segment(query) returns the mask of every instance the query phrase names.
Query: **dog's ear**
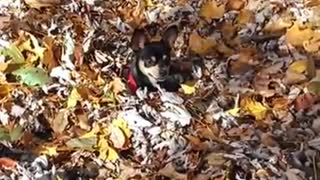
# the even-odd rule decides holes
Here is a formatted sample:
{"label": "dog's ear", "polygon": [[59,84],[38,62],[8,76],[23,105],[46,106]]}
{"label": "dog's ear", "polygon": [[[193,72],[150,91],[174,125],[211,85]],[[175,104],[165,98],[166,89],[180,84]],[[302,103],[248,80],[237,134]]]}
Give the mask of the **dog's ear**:
{"label": "dog's ear", "polygon": [[171,25],[173,26],[169,26],[165,31],[163,34],[162,38],[163,42],[167,44],[169,47],[173,47],[174,44],[178,36],[178,29],[177,25]]}
{"label": "dog's ear", "polygon": [[144,48],[145,44],[148,42],[148,38],[143,29],[136,29],[133,34],[131,40],[131,48],[135,51],[137,51]]}

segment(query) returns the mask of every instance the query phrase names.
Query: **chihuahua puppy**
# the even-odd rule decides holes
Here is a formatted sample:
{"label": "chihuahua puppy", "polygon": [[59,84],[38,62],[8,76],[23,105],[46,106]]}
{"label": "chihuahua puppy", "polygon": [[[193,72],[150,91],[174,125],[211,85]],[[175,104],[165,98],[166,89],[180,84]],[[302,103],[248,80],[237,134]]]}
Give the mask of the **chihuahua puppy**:
{"label": "chihuahua puppy", "polygon": [[130,90],[134,93],[140,87],[147,87],[149,91],[156,91],[158,87],[163,88],[170,92],[178,91],[180,84],[189,79],[190,79],[192,72],[192,64],[188,63],[180,64],[171,62],[171,50],[177,38],[178,34],[178,28],[175,24],[166,29],[162,35],[162,39],[159,41],[150,42],[149,38],[147,34],[144,29],[136,29],[133,34],[131,41],[131,47],[135,54],[135,58],[130,67],[128,76],[127,77]]}

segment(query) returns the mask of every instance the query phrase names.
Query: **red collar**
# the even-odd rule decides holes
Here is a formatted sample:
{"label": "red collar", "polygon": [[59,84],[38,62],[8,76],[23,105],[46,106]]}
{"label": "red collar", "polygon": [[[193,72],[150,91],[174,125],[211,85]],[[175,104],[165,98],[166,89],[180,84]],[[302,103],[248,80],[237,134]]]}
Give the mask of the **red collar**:
{"label": "red collar", "polygon": [[129,71],[128,76],[128,84],[129,88],[134,95],[136,91],[137,91],[138,87],[138,86],[131,71]]}

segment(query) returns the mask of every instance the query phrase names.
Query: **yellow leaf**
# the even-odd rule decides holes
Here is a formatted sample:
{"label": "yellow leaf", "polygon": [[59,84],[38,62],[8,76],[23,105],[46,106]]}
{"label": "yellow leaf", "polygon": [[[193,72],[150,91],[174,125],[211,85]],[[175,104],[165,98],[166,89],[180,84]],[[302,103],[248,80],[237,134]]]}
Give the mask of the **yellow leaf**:
{"label": "yellow leaf", "polygon": [[191,50],[201,55],[207,54],[207,53],[215,47],[216,43],[214,39],[205,39],[200,36],[196,33],[194,33],[190,35],[189,40],[189,46]]}
{"label": "yellow leaf", "polygon": [[247,97],[242,100],[241,99],[241,103],[242,109],[248,113],[256,118],[256,120],[262,120],[266,117],[268,110],[268,108],[262,104],[263,103],[258,102],[250,97]]}
{"label": "yellow leaf", "polygon": [[114,149],[110,147],[109,146],[108,154],[108,158],[107,159],[113,162],[119,158],[119,156],[115,149]]}
{"label": "yellow leaf", "polygon": [[121,117],[117,117],[119,118],[113,120],[112,123],[114,126],[118,127],[123,131],[126,136],[126,137],[130,138],[131,136],[131,132],[126,121],[122,118]]}
{"label": "yellow leaf", "polygon": [[294,62],[287,68],[291,71],[302,74],[302,73],[306,72],[308,64],[308,60],[298,60]]}
{"label": "yellow leaf", "polygon": [[53,145],[55,146],[42,146],[40,149],[39,153],[43,155],[54,156],[58,154],[57,151],[57,145]]}
{"label": "yellow leaf", "polygon": [[275,20],[270,20],[266,25],[264,28],[264,31],[269,32],[278,32],[283,30],[292,26],[292,21],[287,17],[282,17],[280,18],[279,18]]}
{"label": "yellow leaf", "polygon": [[118,159],[119,157],[117,153],[113,148],[109,146],[108,141],[102,136],[100,136],[98,144],[99,156],[99,158],[103,160],[107,160],[114,161]]}
{"label": "yellow leaf", "polygon": [[205,17],[207,21],[211,20],[212,19],[219,19],[223,17],[225,10],[225,6],[223,5],[218,5],[218,3],[216,1],[212,0],[202,4],[200,11],[200,16],[201,16]]}
{"label": "yellow leaf", "polygon": [[151,0],[144,0],[147,7],[153,7],[154,5],[153,1]]}
{"label": "yellow leaf", "polygon": [[227,111],[227,113],[228,113],[233,116],[235,117],[239,117],[239,114],[240,108],[234,107],[236,108],[233,108]]}
{"label": "yellow leaf", "polygon": [[67,104],[67,108],[70,108],[75,107],[78,101],[81,100],[81,96],[78,92],[76,88],[73,88],[68,98]]}
{"label": "yellow leaf", "polygon": [[109,146],[108,141],[102,136],[101,135],[98,142],[98,146],[97,144],[99,153],[99,158],[103,160],[107,160],[108,156],[108,152]]}
{"label": "yellow leaf", "polygon": [[181,84],[181,87],[183,91],[183,93],[188,95],[192,94],[196,91],[195,84],[194,82],[186,82],[185,84]]}
{"label": "yellow leaf", "polygon": [[308,27],[303,29],[299,27],[298,23],[294,23],[294,25],[290,28],[287,31],[285,37],[287,42],[294,46],[302,46],[304,42],[310,40],[308,39],[312,38],[314,32],[309,28]]}
{"label": "yellow leaf", "polygon": [[30,57],[29,58],[30,61],[33,62],[39,59],[42,60],[43,60],[44,53],[46,50],[46,48],[40,46],[38,40],[32,34],[28,33],[30,39],[29,39],[22,43],[19,47],[22,51],[25,50],[33,53],[34,55]]}

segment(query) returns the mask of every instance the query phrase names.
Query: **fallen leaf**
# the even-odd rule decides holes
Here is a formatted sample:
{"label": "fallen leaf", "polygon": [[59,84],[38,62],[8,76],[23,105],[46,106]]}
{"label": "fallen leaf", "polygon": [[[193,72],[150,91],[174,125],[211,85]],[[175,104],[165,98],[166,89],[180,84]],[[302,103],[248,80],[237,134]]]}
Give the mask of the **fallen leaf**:
{"label": "fallen leaf", "polygon": [[4,157],[0,157],[0,168],[15,169],[17,164],[17,162],[10,158]]}
{"label": "fallen leaf", "polygon": [[103,160],[109,160],[113,162],[114,161],[118,159],[119,157],[119,156],[115,149],[114,149],[110,146],[109,145],[109,144],[107,140],[104,136],[100,136],[97,146],[99,151],[99,158]]}
{"label": "fallen leaf", "polygon": [[9,24],[10,18],[10,16],[0,16],[0,30],[4,29],[8,27],[10,23]]}
{"label": "fallen leaf", "polygon": [[295,61],[287,68],[291,71],[298,73],[303,73],[307,70],[308,60],[299,60]]}
{"label": "fallen leaf", "polygon": [[73,88],[68,98],[67,104],[67,108],[72,108],[76,106],[78,102],[78,100],[79,102],[82,98],[78,91],[77,92],[77,88]]}
{"label": "fallen leaf", "polygon": [[27,85],[32,86],[38,86],[36,85],[42,86],[50,82],[50,79],[48,75],[43,69],[28,66],[24,66],[19,69],[12,72],[13,75],[19,76],[21,81]]}
{"label": "fallen leaf", "polygon": [[245,0],[229,0],[227,4],[226,9],[231,10],[239,10],[243,8],[246,2]]}
{"label": "fallen leaf", "polygon": [[172,164],[173,163],[168,163],[166,166],[158,171],[158,174],[166,177],[170,179],[180,180],[184,180],[188,179],[187,176],[187,174],[184,174],[177,172]]}
{"label": "fallen leaf", "polygon": [[216,44],[215,40],[210,38],[207,39],[203,38],[196,33],[192,33],[189,38],[189,45],[190,49],[196,53],[200,54],[201,55],[207,54],[209,52],[216,46]]}
{"label": "fallen leaf", "polygon": [[43,64],[48,68],[49,72],[55,67],[57,67],[59,64],[57,59],[56,58],[54,50],[55,46],[53,37],[47,36],[43,38],[44,46],[45,44],[46,50],[44,51],[43,58]]}
{"label": "fallen leaf", "polygon": [[10,136],[11,142],[14,142],[20,139],[23,135],[23,127],[19,125],[17,125],[12,129],[11,129],[9,134]]}
{"label": "fallen leaf", "polygon": [[249,96],[247,96],[240,101],[240,105],[241,109],[242,109],[248,113],[256,118],[256,120],[263,120],[266,116],[268,112],[268,108],[263,104],[260,102],[258,102],[251,97]]}
{"label": "fallen leaf", "polygon": [[24,0],[25,3],[32,8],[41,9],[39,8],[46,7],[50,7],[54,6],[61,5],[61,3],[64,1],[60,0]]}
{"label": "fallen leaf", "polygon": [[225,5],[221,4],[220,6],[215,0],[210,0],[202,4],[200,11],[200,16],[205,17],[207,21],[210,21],[212,19],[218,19],[222,18],[225,12]]}
{"label": "fallen leaf", "polygon": [[8,84],[0,84],[0,100],[3,98],[7,97],[11,91],[12,89],[12,87]]}
{"label": "fallen leaf", "polygon": [[86,150],[93,151],[94,149],[94,147],[97,143],[97,137],[95,129],[94,129],[89,132],[85,134],[78,138],[74,138],[69,140],[65,143],[68,147],[81,149]]}
{"label": "fallen leaf", "polygon": [[277,142],[273,136],[269,133],[262,133],[260,137],[261,139],[261,143],[265,145],[265,146],[274,147],[279,146],[278,142]]}
{"label": "fallen leaf", "polygon": [[305,82],[307,79],[306,75],[299,73],[293,72],[289,70],[286,73],[284,80],[284,84],[285,83],[288,85],[296,84]]}
{"label": "fallen leaf", "polygon": [[59,146],[55,145],[41,145],[39,148],[38,153],[41,155],[54,156],[58,155],[57,148]]}
{"label": "fallen leaf", "polygon": [[127,139],[126,141],[126,137],[122,130],[119,128],[114,126],[108,131],[110,131],[110,135],[109,138],[115,148],[120,149],[125,146]]}
{"label": "fallen leaf", "polygon": [[0,55],[9,56],[13,62],[14,63],[24,63],[25,61],[25,59],[19,48],[13,44],[11,44],[8,48],[0,49]]}
{"label": "fallen leaf", "polygon": [[184,94],[189,95],[193,94],[193,92],[194,94],[196,90],[195,86],[195,82],[187,82],[185,83],[180,85]]}
{"label": "fallen leaf", "polygon": [[117,118],[112,121],[112,125],[121,129],[124,133],[126,137],[130,138],[132,134],[129,128],[127,121],[126,122],[123,118],[119,117]]}
{"label": "fallen leaf", "polygon": [[227,160],[225,159],[223,154],[221,153],[211,152],[213,153],[211,153],[207,155],[206,155],[205,159],[207,160],[209,165],[212,166],[219,166],[224,165],[224,164]]}
{"label": "fallen leaf", "polygon": [[285,35],[286,39],[287,42],[294,46],[302,46],[304,42],[309,40],[309,39],[313,37],[313,33],[315,33],[308,27],[303,29],[299,27],[298,23],[296,21],[292,27],[288,29]]}
{"label": "fallen leaf", "polygon": [[316,79],[311,81],[310,81],[308,85],[307,84],[307,89],[311,92],[319,96],[320,96],[320,80]]}
{"label": "fallen leaf", "polygon": [[63,132],[68,124],[69,124],[68,119],[68,117],[69,113],[67,109],[61,109],[57,114],[54,119],[53,118],[50,122],[51,127],[54,132],[59,134]]}
{"label": "fallen leaf", "polygon": [[122,82],[121,78],[117,77],[115,77],[109,84],[109,89],[116,95],[125,90],[126,88],[125,84]]}
{"label": "fallen leaf", "polygon": [[247,9],[244,9],[240,10],[240,12],[237,18],[237,20],[238,24],[243,25],[244,25],[252,21],[254,14],[253,12]]}
{"label": "fallen leaf", "polygon": [[316,98],[311,94],[309,93],[304,93],[306,94],[299,95],[295,101],[295,108],[297,111],[302,110],[308,109],[308,108],[312,107],[315,102]]}

